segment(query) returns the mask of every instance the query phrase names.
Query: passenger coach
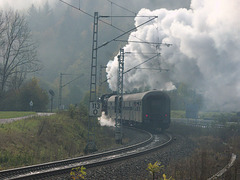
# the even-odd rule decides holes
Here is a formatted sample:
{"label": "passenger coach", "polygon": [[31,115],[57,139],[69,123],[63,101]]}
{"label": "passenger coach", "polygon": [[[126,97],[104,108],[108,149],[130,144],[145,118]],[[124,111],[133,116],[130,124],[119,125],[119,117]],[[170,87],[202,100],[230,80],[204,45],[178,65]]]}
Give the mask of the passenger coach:
{"label": "passenger coach", "polygon": [[[123,95],[122,109],[122,113],[123,123],[136,124],[141,124],[144,126],[148,126],[148,127],[165,129],[169,128],[170,124],[170,99],[168,95],[162,91],[154,90],[155,91],[150,91],[142,93],[130,94]],[[107,109],[106,113],[110,118],[115,119],[115,99],[116,95],[115,95],[108,97],[107,105]]]}

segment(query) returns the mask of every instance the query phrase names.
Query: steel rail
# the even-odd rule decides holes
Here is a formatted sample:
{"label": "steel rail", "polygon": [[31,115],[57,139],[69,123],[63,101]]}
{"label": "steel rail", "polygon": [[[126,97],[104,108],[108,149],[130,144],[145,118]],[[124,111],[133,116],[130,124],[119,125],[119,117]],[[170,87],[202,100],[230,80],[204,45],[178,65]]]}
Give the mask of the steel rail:
{"label": "steel rail", "polygon": [[120,148],[99,153],[92,154],[75,158],[51,162],[40,164],[29,166],[22,167],[11,169],[0,171],[0,179],[16,179],[18,176],[21,180],[21,175],[26,174],[32,174],[35,172],[39,172],[39,170],[43,171],[44,170],[48,170],[52,168],[56,169],[56,168],[65,166],[69,166],[71,164],[81,163],[87,161],[112,155],[117,154],[135,149],[136,149],[152,142],[153,138],[152,134],[146,131],[141,129],[131,128],[141,132],[146,133],[150,136],[149,137],[148,139],[142,142],[132,145],[125,147]]}
{"label": "steel rail", "polygon": [[233,152],[230,160],[228,164],[221,170],[215,174],[211,177],[206,180],[216,180],[223,176],[223,174],[227,172],[234,164],[236,160],[237,157]]}
{"label": "steel rail", "polygon": [[165,142],[157,146],[137,152],[129,153],[128,154],[124,153],[122,155],[116,156],[118,155],[113,155],[113,157],[104,157],[106,158],[99,161],[95,160],[94,160],[91,162],[85,162],[64,167],[51,169],[43,172],[43,171],[36,173],[28,174],[16,177],[13,178],[16,179],[38,179],[49,178],[54,176],[58,176],[64,174],[70,173],[71,169],[75,167],[83,166],[88,169],[94,167],[100,166],[115,162],[124,160],[135,157],[145,154],[149,153],[158,149],[164,147],[172,142],[173,137],[169,134],[166,134],[167,137],[168,135],[168,140]]}

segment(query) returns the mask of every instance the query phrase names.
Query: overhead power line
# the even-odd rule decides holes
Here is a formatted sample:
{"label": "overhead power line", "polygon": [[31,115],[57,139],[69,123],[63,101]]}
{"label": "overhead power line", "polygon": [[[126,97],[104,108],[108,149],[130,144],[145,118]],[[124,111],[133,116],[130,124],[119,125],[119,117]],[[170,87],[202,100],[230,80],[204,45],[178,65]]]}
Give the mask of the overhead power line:
{"label": "overhead power line", "polygon": [[155,55],[160,53],[152,52],[125,52],[125,55],[129,55],[138,54],[148,55],[149,54],[155,54]]}
{"label": "overhead power line", "polygon": [[127,11],[136,15],[137,13],[130,10],[122,6],[121,6],[118,4],[109,0],[106,0],[112,4],[116,5],[116,6],[121,8]]}
{"label": "overhead power line", "polygon": [[[81,9],[79,8],[81,7],[78,8],[74,6],[69,3],[66,2],[62,0],[58,0],[61,2],[77,10],[78,10],[83,13],[93,18],[94,18],[94,16]],[[98,20],[118,30],[122,32],[123,32],[125,31],[107,22],[100,19]]]}
{"label": "overhead power line", "polygon": [[[64,87],[69,84],[83,76],[83,74],[80,75],[72,80],[61,86]],[[67,74],[63,74],[61,75],[65,75]]]}
{"label": "overhead power line", "polygon": [[[93,18],[94,18],[94,16],[81,9],[72,5],[71,4],[66,2],[62,0],[58,0],[61,2],[77,10],[78,10],[83,13]],[[126,33],[125,34],[125,31],[121,29],[116,26],[112,25],[112,23],[109,23],[100,19],[98,19],[99,21],[104,23],[105,24],[110,26],[124,33],[123,35],[127,34],[127,33],[133,31],[131,30]],[[141,39],[136,36],[132,36],[134,37],[140,41],[145,41]],[[145,16],[148,17],[153,17],[157,18],[159,16]],[[110,16],[101,16],[104,17],[112,17]],[[152,19],[148,21],[149,23]],[[116,38],[122,37],[120,36]],[[114,41],[117,39],[115,38],[114,38],[115,40]],[[136,28],[137,27],[133,28],[136,29]],[[106,45],[105,43],[104,47]],[[114,4],[116,4],[115,2]],[[135,12],[134,14],[136,14]],[[151,45],[150,43],[149,45]]]}
{"label": "overhead power line", "polygon": [[138,28],[139,27],[140,27],[145,24],[153,20],[159,16],[154,16],[156,17],[152,18],[149,20],[131,29],[118,36],[111,40],[107,42],[106,42],[97,48],[99,49],[104,46],[108,44],[113,41],[114,41],[119,38],[126,34],[127,34],[132,31]]}
{"label": "overhead power line", "polygon": [[153,70],[164,71],[168,72],[169,70],[169,69],[155,68],[135,68],[133,69],[138,69],[149,70]]}
{"label": "overhead power line", "polygon": [[86,12],[81,9],[79,8],[81,7],[78,8],[74,6],[69,3],[66,2],[62,0],[58,0],[61,2],[73,8],[78,10],[87,15],[93,18],[94,18],[94,16]]}
{"label": "overhead power line", "polygon": [[125,42],[137,43],[141,43],[145,44],[143,43],[150,44],[155,44],[153,45],[157,44],[155,45],[162,45],[160,44],[165,45],[168,47],[172,45],[172,44],[165,43],[155,42],[139,41],[135,41],[121,40],[116,40],[114,41]]}
{"label": "overhead power line", "polygon": [[127,73],[132,70],[137,68],[139,66],[151,60],[160,55],[160,53],[158,53],[158,54],[152,57],[137,65],[131,68],[124,72],[124,74]]}
{"label": "overhead power line", "polygon": [[136,17],[134,18],[142,17],[146,17],[150,18],[153,17],[157,17],[155,16],[114,16],[110,15],[112,16],[107,15],[105,16],[98,16],[101,18],[123,18]]}
{"label": "overhead power line", "polygon": [[62,73],[60,73],[60,77],[59,88],[59,92],[58,105],[58,109],[61,110],[62,108],[62,91],[63,87],[64,87],[69,84],[78,79],[82,76],[84,75],[82,74],[77,76],[77,77],[63,85],[62,79],[63,81],[63,75],[75,75],[77,74]]}
{"label": "overhead power line", "polygon": [[[151,60],[160,55],[160,53],[155,54],[157,55],[151,57],[143,62],[129,69],[123,73],[123,74],[127,73],[132,70],[135,69],[139,69],[137,67]],[[111,77],[109,78],[105,79],[107,80],[102,81],[101,85],[102,84],[106,82],[111,79]]]}

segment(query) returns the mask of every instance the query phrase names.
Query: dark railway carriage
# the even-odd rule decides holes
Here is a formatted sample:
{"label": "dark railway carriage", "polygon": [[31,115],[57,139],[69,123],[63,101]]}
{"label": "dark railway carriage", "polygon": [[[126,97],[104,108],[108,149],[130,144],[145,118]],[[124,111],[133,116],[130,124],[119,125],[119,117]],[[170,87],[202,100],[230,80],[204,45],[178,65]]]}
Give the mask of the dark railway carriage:
{"label": "dark railway carriage", "polygon": [[[140,124],[150,127],[157,128],[165,129],[169,128],[170,122],[170,100],[169,96],[165,93],[161,91],[153,90],[155,91],[150,91],[142,93],[130,94],[124,95],[123,98],[122,109],[122,113],[123,123]],[[107,115],[113,119],[115,118],[115,95],[114,95],[110,97],[109,96],[107,103]]]}

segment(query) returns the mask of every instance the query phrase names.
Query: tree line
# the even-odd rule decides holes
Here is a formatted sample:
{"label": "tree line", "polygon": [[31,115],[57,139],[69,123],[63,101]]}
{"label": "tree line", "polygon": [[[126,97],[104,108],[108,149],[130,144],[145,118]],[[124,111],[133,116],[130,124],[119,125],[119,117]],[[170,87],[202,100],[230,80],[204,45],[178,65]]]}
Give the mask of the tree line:
{"label": "tree line", "polygon": [[[10,10],[5,10],[7,11],[0,10],[0,110],[28,110],[26,103],[23,103],[28,100],[28,91],[32,91],[30,94],[34,92],[40,98],[47,99],[47,93],[42,93],[40,88],[36,79],[30,81],[24,85],[24,81],[26,80],[28,74],[39,71],[42,67],[40,62],[37,56],[37,45],[32,38],[30,29],[26,20],[25,16],[16,11]],[[39,107],[38,111],[44,109],[44,107]],[[44,104],[46,104],[42,106],[46,106],[47,100]]]}

